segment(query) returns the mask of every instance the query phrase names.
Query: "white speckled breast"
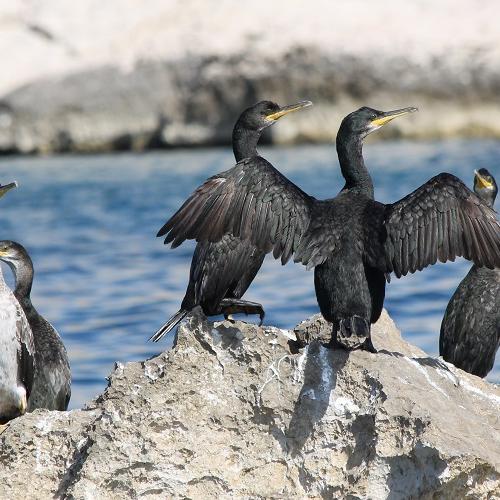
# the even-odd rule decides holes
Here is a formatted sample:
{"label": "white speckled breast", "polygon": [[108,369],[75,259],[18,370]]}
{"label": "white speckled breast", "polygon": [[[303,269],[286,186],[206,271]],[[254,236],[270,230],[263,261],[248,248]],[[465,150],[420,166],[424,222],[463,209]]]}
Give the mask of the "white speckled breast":
{"label": "white speckled breast", "polygon": [[23,311],[15,296],[5,283],[2,272],[0,267],[0,416],[12,413],[12,408],[19,408],[26,391],[19,378],[19,358],[18,353],[21,349],[21,342],[25,343],[29,352],[34,353],[33,339],[30,327]]}

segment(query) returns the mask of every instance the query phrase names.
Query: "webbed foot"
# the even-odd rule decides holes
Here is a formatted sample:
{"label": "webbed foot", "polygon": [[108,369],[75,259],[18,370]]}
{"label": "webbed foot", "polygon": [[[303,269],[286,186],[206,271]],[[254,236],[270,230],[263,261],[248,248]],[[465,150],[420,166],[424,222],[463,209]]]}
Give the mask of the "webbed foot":
{"label": "webbed foot", "polygon": [[220,304],[224,318],[228,320],[233,321],[232,315],[238,313],[243,313],[247,315],[254,314],[258,314],[260,319],[259,326],[261,326],[263,322],[265,315],[265,311],[260,303],[253,302],[240,299],[230,298],[224,298]]}

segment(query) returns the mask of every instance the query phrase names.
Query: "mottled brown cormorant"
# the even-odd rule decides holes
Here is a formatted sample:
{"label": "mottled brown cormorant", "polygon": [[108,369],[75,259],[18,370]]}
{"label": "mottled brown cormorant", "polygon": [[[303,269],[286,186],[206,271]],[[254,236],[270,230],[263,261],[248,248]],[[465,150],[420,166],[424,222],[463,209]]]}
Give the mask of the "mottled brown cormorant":
{"label": "mottled brown cormorant", "polygon": [[[5,424],[10,420],[25,413],[29,402],[33,384],[35,365],[33,336],[25,315],[18,301],[5,282],[0,267],[0,424]],[[0,187],[0,197],[17,184],[12,183]]]}
{"label": "mottled brown cormorant", "polygon": [[52,410],[66,410],[68,405],[71,393],[71,373],[66,349],[57,331],[47,320],[38,313],[31,301],[31,292],[34,272],[32,260],[23,246],[13,241],[0,241],[0,260],[6,262],[12,270],[15,277],[15,287],[14,294],[21,306],[32,330],[35,350],[35,377],[28,406],[28,412],[38,408],[44,408]]}
{"label": "mottled brown cormorant", "polygon": [[[496,353],[500,344],[500,268],[490,269],[473,265],[466,277],[462,280],[448,304],[441,326],[439,345],[440,355],[447,361],[468,372],[481,377],[485,377],[493,367]],[[495,179],[485,168],[475,172],[474,183],[474,192],[492,208],[498,191]]]}
{"label": "mottled brown cormorant", "polygon": [[324,317],[333,324],[332,343],[351,348],[360,347],[374,351],[370,337],[370,324],[377,320],[382,310],[385,292],[385,274],[393,272],[398,278],[440,261],[454,260],[456,256],[463,256],[479,265],[490,267],[500,266],[500,229],[494,211],[456,177],[447,173],[439,174],[396,203],[385,205],[374,200],[373,182],[362,157],[362,146],[364,138],[393,119],[417,110],[413,108],[384,112],[364,107],[344,117],[337,136],[337,150],[345,185],[336,198],[320,201],[306,194],[263,159],[241,162],[234,168],[210,178],[194,192],[159,232],[176,246],[186,239],[216,242],[228,233],[250,240],[263,251],[271,252],[284,263],[294,254],[294,260],[315,269],[315,288],[320,309]]}
{"label": "mottled brown cormorant", "polygon": [[[196,306],[201,306],[206,315],[224,314],[227,319],[233,313],[259,314],[261,323],[264,317],[264,311],[261,304],[241,299],[261,267],[266,253],[257,248],[250,240],[238,238],[227,232],[217,241],[200,241],[196,246],[191,265],[188,287],[180,308],[149,340],[158,341],[172,329]],[[234,155],[237,162],[245,161],[260,163],[260,158],[257,149],[257,144],[264,129],[275,123],[281,117],[289,113],[311,105],[311,101],[303,101],[296,104],[280,107],[276,102],[262,101],[245,110],[238,119],[233,130],[232,141]],[[211,209],[217,211],[217,204]],[[157,235],[162,236],[161,230]]]}

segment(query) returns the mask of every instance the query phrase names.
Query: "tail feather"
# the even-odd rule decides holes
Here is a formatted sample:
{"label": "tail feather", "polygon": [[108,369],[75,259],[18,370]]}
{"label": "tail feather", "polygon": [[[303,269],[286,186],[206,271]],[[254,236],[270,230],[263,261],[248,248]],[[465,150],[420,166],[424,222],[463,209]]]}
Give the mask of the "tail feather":
{"label": "tail feather", "polygon": [[154,342],[158,342],[160,340],[176,326],[190,311],[183,309],[181,309],[175,313],[157,332],[151,336],[149,340]]}

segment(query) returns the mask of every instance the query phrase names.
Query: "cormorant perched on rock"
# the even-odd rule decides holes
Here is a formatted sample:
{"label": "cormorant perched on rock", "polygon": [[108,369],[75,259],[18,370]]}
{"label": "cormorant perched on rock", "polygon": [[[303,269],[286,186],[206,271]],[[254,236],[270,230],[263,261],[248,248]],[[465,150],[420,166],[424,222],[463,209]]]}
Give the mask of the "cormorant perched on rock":
{"label": "cormorant perched on rock", "polygon": [[[0,267],[0,424],[5,424],[10,420],[25,413],[28,407],[33,384],[35,366],[34,353],[34,344],[31,330],[25,315],[18,301],[5,283]],[[0,198],[4,195],[7,191],[16,186],[16,182],[0,187]]]}
{"label": "cormorant perched on rock", "polygon": [[[448,305],[441,326],[439,345],[440,355],[447,361],[468,372],[481,377],[485,377],[493,367],[496,353],[500,344],[500,268],[490,269],[473,265],[469,272],[457,288]],[[474,190],[478,196],[484,200],[486,204],[492,208],[498,191],[495,179],[485,168],[475,171],[474,184]]]}
{"label": "cormorant perched on rock", "polygon": [[350,348],[362,348],[373,351],[370,335],[370,324],[376,321],[381,314],[385,293],[385,274],[393,272],[398,277],[441,261],[454,260],[456,256],[463,256],[479,265],[490,267],[500,266],[500,227],[493,211],[455,176],[445,173],[439,174],[396,203],[385,205],[374,200],[373,182],[362,157],[362,146],[364,138],[393,119],[417,110],[413,108],[385,112],[363,107],[343,118],[337,137],[337,150],[345,184],[336,198],[320,201],[308,195],[261,158],[259,162],[242,161],[233,169],[211,177],[193,193],[159,232],[176,246],[190,238],[199,241],[219,241],[228,233],[250,240],[264,252],[271,251],[285,263],[293,254],[295,261],[315,269],[315,288],[320,309],[324,317],[333,323],[332,342]]}
{"label": "cormorant perched on rock", "polygon": [[[173,328],[196,306],[201,306],[206,315],[224,314],[226,318],[235,313],[259,314],[261,323],[264,317],[264,311],[261,304],[241,299],[261,267],[266,253],[257,248],[251,241],[234,236],[230,233],[226,233],[217,241],[201,241],[197,244],[191,264],[189,281],[186,293],[180,308],[149,340],[157,342]],[[261,164],[257,149],[258,142],[264,129],[274,124],[281,117],[289,113],[311,105],[310,100],[282,107],[272,101],[262,101],[244,110],[233,128],[232,142],[234,155],[237,162],[244,160]],[[211,208],[215,213],[221,208],[215,203]],[[207,224],[212,223],[207,218]],[[163,235],[160,230],[158,236]],[[177,246],[174,241],[173,248]]]}
{"label": "cormorant perched on rock", "polygon": [[0,259],[9,265],[15,275],[15,289],[14,294],[21,306],[32,330],[35,350],[35,377],[27,409],[31,411],[37,408],[44,408],[52,410],[66,410],[70,399],[71,391],[71,374],[66,350],[58,333],[52,325],[40,315],[32,304],[30,296],[33,280],[34,271],[32,261],[24,247],[18,243],[10,241],[0,241]]}

